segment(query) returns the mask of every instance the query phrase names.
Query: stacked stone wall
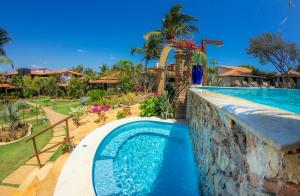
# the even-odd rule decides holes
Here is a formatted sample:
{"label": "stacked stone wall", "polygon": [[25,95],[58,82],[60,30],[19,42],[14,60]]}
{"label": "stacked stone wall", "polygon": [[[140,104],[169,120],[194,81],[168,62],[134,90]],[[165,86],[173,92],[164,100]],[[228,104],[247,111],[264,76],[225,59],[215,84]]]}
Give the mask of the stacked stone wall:
{"label": "stacked stone wall", "polygon": [[200,192],[204,195],[300,195],[300,150],[296,149],[289,151],[281,151],[275,146],[270,145],[243,126],[240,122],[236,120],[230,115],[195,93],[188,90],[187,97],[187,105],[186,118],[190,128],[190,133],[193,145],[199,178],[199,186]]}

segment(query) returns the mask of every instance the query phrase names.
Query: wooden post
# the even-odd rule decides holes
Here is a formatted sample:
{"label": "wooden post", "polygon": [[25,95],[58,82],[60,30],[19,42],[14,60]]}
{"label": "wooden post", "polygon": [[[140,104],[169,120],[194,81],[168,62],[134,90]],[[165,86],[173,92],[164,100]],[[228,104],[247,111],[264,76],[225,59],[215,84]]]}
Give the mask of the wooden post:
{"label": "wooden post", "polygon": [[66,121],[66,135],[68,144],[69,152],[73,151],[72,150],[72,148],[70,138],[69,131],[68,122],[68,118]]}
{"label": "wooden post", "polygon": [[35,138],[32,138],[34,148],[36,157],[40,168],[42,167],[39,157],[39,156],[36,144]]}
{"label": "wooden post", "polygon": [[36,103],[36,122],[38,126],[39,123],[38,118],[39,112],[38,111],[39,109]]}
{"label": "wooden post", "polygon": [[23,123],[24,122],[25,123],[24,113],[24,109],[22,112]]}

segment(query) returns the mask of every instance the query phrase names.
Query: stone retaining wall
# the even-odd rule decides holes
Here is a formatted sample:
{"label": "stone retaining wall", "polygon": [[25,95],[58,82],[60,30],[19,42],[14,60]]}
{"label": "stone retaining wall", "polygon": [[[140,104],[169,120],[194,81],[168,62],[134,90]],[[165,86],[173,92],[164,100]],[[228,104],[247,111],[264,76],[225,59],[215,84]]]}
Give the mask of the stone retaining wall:
{"label": "stone retaining wall", "polygon": [[259,195],[263,194],[270,195],[300,195],[300,149],[286,152],[281,151],[277,148],[266,143],[245,128],[236,120],[223,110],[215,106],[203,98],[192,91],[188,91],[187,98],[187,111],[186,116],[190,129],[190,133],[195,154],[195,158],[199,175],[199,186],[200,192],[204,195]]}

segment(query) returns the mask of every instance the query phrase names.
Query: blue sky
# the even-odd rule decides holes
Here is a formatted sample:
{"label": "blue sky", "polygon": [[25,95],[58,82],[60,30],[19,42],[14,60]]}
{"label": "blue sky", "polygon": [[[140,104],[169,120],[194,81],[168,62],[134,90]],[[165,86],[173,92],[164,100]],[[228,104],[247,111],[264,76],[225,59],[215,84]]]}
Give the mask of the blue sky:
{"label": "blue sky", "polygon": [[[58,69],[69,68],[77,64],[81,64],[96,69],[103,63],[111,65],[120,59],[127,58],[139,62],[141,58],[131,56],[130,49],[135,46],[142,46],[144,33],[161,27],[161,19],[171,6],[177,3],[181,3],[186,13],[196,16],[200,21],[196,24],[201,32],[194,37],[197,42],[203,39],[220,39],[224,41],[223,48],[217,48],[211,45],[208,49],[208,56],[217,59],[220,65],[229,65],[252,64],[264,70],[271,70],[272,66],[261,66],[256,59],[248,56],[245,51],[250,38],[263,32],[279,32],[288,40],[300,43],[300,0],[294,0],[295,7],[289,9],[287,0],[183,0],[179,1],[165,0],[154,0],[150,1],[136,0],[94,0],[80,0],[67,1],[49,0],[37,1],[29,0],[25,1],[17,0],[1,1],[0,22],[0,26],[8,31],[13,40],[6,48],[8,56],[13,60],[16,67],[46,67],[50,69]],[[0,71],[9,70],[8,66]]]}

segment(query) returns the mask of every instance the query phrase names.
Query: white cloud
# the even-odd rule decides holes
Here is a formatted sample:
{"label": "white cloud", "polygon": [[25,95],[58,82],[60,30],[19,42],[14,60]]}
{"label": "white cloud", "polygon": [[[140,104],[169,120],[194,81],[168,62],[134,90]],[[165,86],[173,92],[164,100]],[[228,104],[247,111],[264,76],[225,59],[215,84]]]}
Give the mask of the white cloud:
{"label": "white cloud", "polygon": [[77,49],[76,52],[79,53],[86,53],[86,50],[82,49]]}

